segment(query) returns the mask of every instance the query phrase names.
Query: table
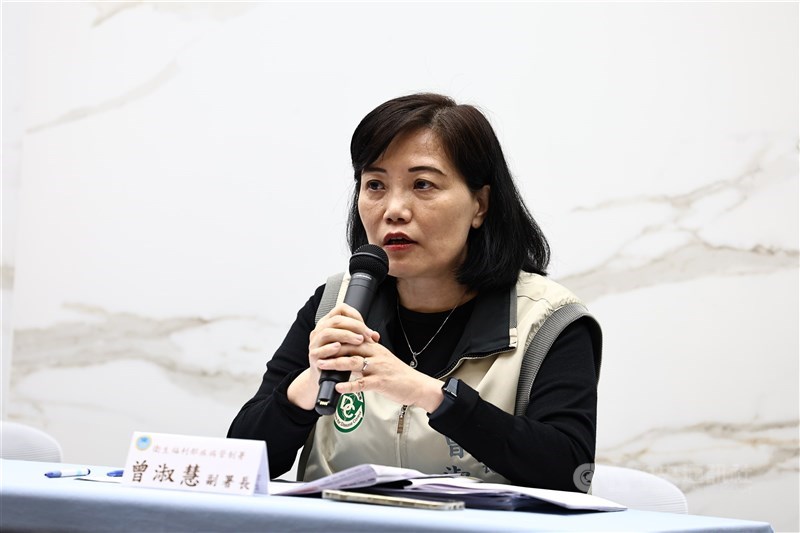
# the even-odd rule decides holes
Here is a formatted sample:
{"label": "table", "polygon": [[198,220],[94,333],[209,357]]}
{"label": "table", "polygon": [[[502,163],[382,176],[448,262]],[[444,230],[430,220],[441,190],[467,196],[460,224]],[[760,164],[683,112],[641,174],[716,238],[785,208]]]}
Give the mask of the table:
{"label": "table", "polygon": [[[314,531],[329,533],[340,531],[390,532],[399,531],[472,531],[485,533],[491,531],[592,531],[771,532],[771,527],[767,523],[701,516],[628,510],[619,512],[523,512],[475,510],[445,511],[411,509],[339,502],[314,498],[263,495],[243,496],[128,487],[118,484],[81,481],[75,478],[46,478],[43,472],[80,466],[57,463],[0,460],[0,528],[4,531],[104,531],[189,531],[193,532]],[[114,468],[91,466],[93,473],[106,472]]]}

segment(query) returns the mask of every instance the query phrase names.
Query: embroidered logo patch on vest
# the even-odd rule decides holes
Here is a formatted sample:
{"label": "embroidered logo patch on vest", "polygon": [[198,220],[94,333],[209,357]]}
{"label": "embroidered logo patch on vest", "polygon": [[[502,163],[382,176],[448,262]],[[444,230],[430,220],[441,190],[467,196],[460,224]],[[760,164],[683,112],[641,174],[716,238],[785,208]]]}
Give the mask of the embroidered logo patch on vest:
{"label": "embroidered logo patch on vest", "polygon": [[353,431],[360,425],[364,418],[365,412],[365,406],[364,397],[362,392],[344,394],[340,397],[334,417],[334,424],[337,430],[341,432],[346,433]]}

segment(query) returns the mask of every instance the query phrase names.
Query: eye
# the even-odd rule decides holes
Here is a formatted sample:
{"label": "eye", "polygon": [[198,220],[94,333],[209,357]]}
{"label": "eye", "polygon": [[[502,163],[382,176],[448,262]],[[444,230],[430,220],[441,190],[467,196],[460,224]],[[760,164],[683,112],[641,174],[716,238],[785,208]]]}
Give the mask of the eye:
{"label": "eye", "polygon": [[427,180],[423,179],[419,179],[414,182],[414,188],[417,189],[425,190],[430,189],[434,187],[433,183]]}
{"label": "eye", "polygon": [[369,180],[367,180],[364,185],[365,190],[370,190],[374,191],[381,190],[384,188],[383,183],[377,180],[373,179]]}

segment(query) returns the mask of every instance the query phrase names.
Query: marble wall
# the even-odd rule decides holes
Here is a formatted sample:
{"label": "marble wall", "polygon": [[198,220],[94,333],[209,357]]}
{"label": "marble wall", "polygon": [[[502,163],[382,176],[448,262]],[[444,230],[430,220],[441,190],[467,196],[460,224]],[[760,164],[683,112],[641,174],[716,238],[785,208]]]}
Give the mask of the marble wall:
{"label": "marble wall", "polygon": [[265,363],[313,288],[347,264],[344,221],[351,184],[348,153],[350,134],[362,116],[381,101],[405,93],[431,89],[480,106],[494,123],[526,199],[554,246],[551,275],[584,297],[605,328],[605,355],[600,390],[598,461],[646,470],[670,479],[686,492],[692,513],[770,521],[777,530],[798,530],[798,4],[759,4],[297,3],[213,3],[88,2],[3,4],[3,417],[43,428],[61,440],[67,462],[121,465],[133,430],[224,436],[231,418],[256,389]]}

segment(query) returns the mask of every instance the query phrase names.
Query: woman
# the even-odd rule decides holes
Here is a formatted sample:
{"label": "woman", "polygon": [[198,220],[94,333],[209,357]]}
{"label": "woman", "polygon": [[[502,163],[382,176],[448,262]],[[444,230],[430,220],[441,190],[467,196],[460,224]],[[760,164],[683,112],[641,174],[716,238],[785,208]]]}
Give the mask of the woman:
{"label": "woman", "polygon": [[[267,365],[261,388],[233,420],[228,437],[266,440],[272,477],[290,470],[299,448],[304,447],[298,476],[311,480],[364,462],[415,468],[427,473],[461,473],[492,481],[563,490],[586,490],[572,479],[578,467],[594,461],[597,381],[601,351],[599,326],[571,292],[544,277],[549,257],[549,245],[518,194],[496,136],[485,117],[474,108],[436,94],[417,94],[389,100],[368,114],[356,128],[350,145],[356,185],[348,225],[350,249],[369,243],[381,246],[389,256],[389,276],[380,287],[368,317],[341,302],[314,323],[325,286],[320,286],[299,313],[284,342]],[[335,386],[342,395],[335,415],[320,417],[314,409],[322,370],[352,371],[351,381]],[[343,296],[347,283],[332,288]]]}

